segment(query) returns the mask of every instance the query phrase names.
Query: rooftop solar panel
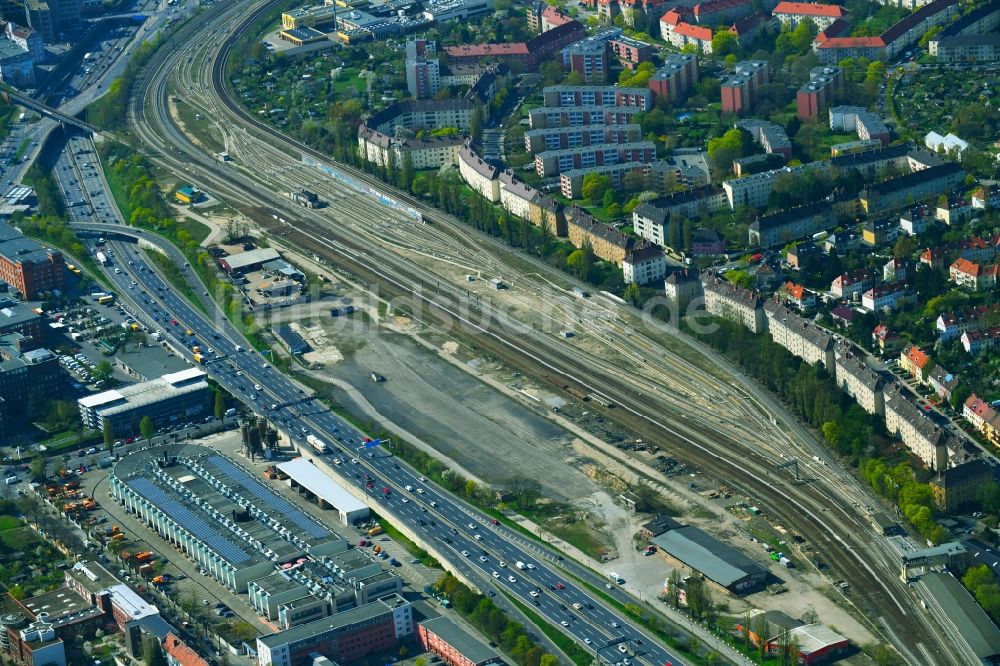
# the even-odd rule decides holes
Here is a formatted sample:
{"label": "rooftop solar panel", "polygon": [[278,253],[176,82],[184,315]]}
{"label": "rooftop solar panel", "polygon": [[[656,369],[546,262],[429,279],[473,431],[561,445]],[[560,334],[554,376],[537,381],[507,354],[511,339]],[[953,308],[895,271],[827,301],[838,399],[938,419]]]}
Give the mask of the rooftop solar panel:
{"label": "rooftop solar panel", "polygon": [[136,492],[146,499],[213,550],[220,556],[231,563],[238,564],[251,560],[251,556],[232,543],[201,519],[147,479],[141,477],[128,481],[128,485]]}
{"label": "rooftop solar panel", "polygon": [[265,505],[281,516],[287,518],[313,538],[318,539],[327,537],[331,533],[304,514],[291,503],[274,493],[249,474],[226,458],[221,456],[212,456],[207,459],[221,472],[241,485],[259,499]]}

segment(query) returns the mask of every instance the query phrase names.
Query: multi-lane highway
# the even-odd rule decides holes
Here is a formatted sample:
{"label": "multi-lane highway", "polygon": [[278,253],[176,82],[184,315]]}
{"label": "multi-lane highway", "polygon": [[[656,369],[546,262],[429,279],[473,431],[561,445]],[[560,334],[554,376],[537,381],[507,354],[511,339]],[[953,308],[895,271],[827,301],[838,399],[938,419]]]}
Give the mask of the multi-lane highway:
{"label": "multi-lane highway", "polygon": [[[914,617],[906,589],[893,579],[895,564],[866,521],[857,517],[856,506],[876,503],[852,481],[822,469],[816,471],[822,482],[803,489],[765,480],[773,465],[767,460],[776,450],[762,445],[733,463],[733,441],[748,447],[759,433],[746,433],[745,420],[761,423],[761,435],[771,428],[762,418],[773,409],[756,406],[752,386],[740,391],[741,398],[731,402],[741,413],[739,418],[717,419],[715,414],[690,415],[692,420],[667,422],[659,405],[687,401],[716,401],[735,388],[702,373],[682,359],[668,358],[664,349],[632,334],[619,348],[651,358],[663,358],[669,370],[662,378],[671,385],[669,390],[642,387],[647,394],[637,402],[634,383],[603,366],[602,360],[554,346],[550,340],[526,339],[514,321],[491,327],[488,334],[505,345],[496,349],[510,353],[511,348],[563,376],[571,376],[612,396],[628,413],[646,421],[653,437],[666,435],[689,455],[697,450],[698,464],[721,478],[730,478],[745,492],[771,502],[772,511],[786,526],[813,537],[830,562],[859,588],[867,581],[873,592],[862,601],[881,611],[883,629],[909,660],[929,663],[954,661],[920,617]],[[190,88],[184,93],[215,104],[227,94],[218,75],[226,59],[212,49],[228,34],[243,29],[257,12],[245,7],[241,13],[213,7],[215,20],[180,30],[161,50],[138,80],[130,107],[137,131],[150,146],[156,146],[160,163],[179,172],[187,168],[223,193],[241,202],[266,203],[281,211],[289,210],[260,184],[266,180],[272,190],[282,187],[273,174],[259,171],[251,178],[223,167],[192,145],[173,125],[165,111],[167,74],[174,70],[198,70],[197,52],[205,55],[203,71],[211,70],[214,92]],[[357,246],[351,246],[340,228],[332,229],[320,213],[301,211],[294,219],[301,219],[293,239],[319,254],[332,254],[345,263],[358,258]],[[430,294],[439,291],[461,305],[463,297],[450,285],[436,285],[434,276],[374,247],[376,280],[403,281]],[[282,146],[278,153],[309,152],[271,130],[265,142],[248,132],[242,138],[246,149],[266,160],[273,159],[274,144]],[[337,213],[357,219],[350,232],[385,216],[368,202],[345,198]],[[258,391],[255,386],[271,387],[269,381],[242,382],[244,399],[267,411],[282,395]],[[213,106],[221,120],[222,112],[250,126],[249,120],[226,106]],[[782,447],[800,446],[800,441],[776,431],[776,441]],[[131,273],[122,271],[133,290],[146,283]],[[278,408],[275,418],[297,418],[294,411]],[[160,318],[172,308],[163,302],[159,311],[148,314]],[[469,313],[468,303],[447,313]],[[745,437],[733,432],[734,423],[743,426]],[[261,366],[255,375],[277,373]],[[232,369],[237,378],[246,377],[246,370]],[[608,344],[621,344],[607,330]],[[470,558],[459,557],[452,563],[457,567]],[[668,379],[679,372],[684,381]],[[684,392],[682,401],[670,393]],[[375,466],[375,458],[361,462]],[[211,371],[220,361],[209,361]]]}
{"label": "multi-lane highway", "polygon": [[[280,425],[302,449],[313,450],[304,438],[313,434],[329,445],[330,452],[313,456],[333,472],[371,496],[375,509],[405,523],[436,551],[449,554],[448,562],[487,591],[495,587],[515,597],[613,664],[633,659],[649,664],[686,663],[647,633],[638,628],[560,570],[558,556],[546,550],[525,548],[521,539],[483,513],[459,501],[427,481],[380,447],[364,448],[368,438],[274,369],[266,359],[245,347],[233,329],[220,330],[166,284],[134,243],[106,240],[106,248],[112,252],[108,276],[140,312],[147,325],[172,339],[174,347],[188,351],[195,343],[208,352],[205,370],[224,388],[259,413]],[[588,582],[594,586],[610,584],[591,573]],[[517,569],[516,562],[523,562],[525,569]]]}

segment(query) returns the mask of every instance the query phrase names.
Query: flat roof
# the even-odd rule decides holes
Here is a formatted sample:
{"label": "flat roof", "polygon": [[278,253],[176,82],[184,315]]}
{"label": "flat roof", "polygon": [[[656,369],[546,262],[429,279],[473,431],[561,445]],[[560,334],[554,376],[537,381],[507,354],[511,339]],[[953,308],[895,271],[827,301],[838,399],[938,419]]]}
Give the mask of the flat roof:
{"label": "flat roof", "polygon": [[480,639],[466,631],[447,617],[442,616],[427,620],[420,624],[447,643],[463,656],[473,663],[482,663],[499,658],[499,654]]}
{"label": "flat roof", "polygon": [[284,631],[257,638],[258,643],[271,648],[308,639],[349,625],[367,621],[391,612],[393,608],[403,604],[409,604],[401,596],[394,594],[363,605],[311,622],[296,626]]}
{"label": "flat roof", "polygon": [[120,582],[113,574],[97,562],[89,561],[77,562],[67,573],[73,578],[80,582],[81,585],[90,592],[94,593],[107,588]]}
{"label": "flat roof", "polygon": [[118,607],[120,611],[132,618],[134,620],[150,616],[159,614],[158,609],[154,606],[146,601],[130,588],[122,583],[110,586],[109,591],[111,595],[112,604]]}
{"label": "flat roof", "polygon": [[235,270],[258,263],[270,261],[280,258],[280,253],[276,250],[272,248],[260,248],[225,257],[223,260],[229,266],[231,270]]}
{"label": "flat roof", "polygon": [[953,575],[942,573],[931,573],[922,576],[921,580],[976,655],[984,661],[1000,655],[1000,631],[970,594]]}
{"label": "flat roof", "polygon": [[728,587],[748,576],[765,574],[767,570],[742,553],[692,526],[683,526],[678,528],[669,530],[653,538],[653,542],[671,556],[703,574],[724,587]]}
{"label": "flat roof", "polygon": [[303,487],[332,506],[346,513],[363,510],[367,510],[368,506],[356,498],[342,487],[339,482],[321,470],[308,459],[301,457],[278,465],[278,469],[284,472]]}
{"label": "flat roof", "polygon": [[204,372],[197,368],[191,368],[178,372],[166,374],[151,380],[79,398],[78,402],[83,408],[111,407],[114,403],[125,401],[119,408],[128,409],[160,401],[179,394],[208,388]]}
{"label": "flat roof", "polygon": [[67,587],[61,587],[52,591],[26,599],[21,603],[37,617],[39,613],[48,613],[49,617],[48,621],[53,623],[63,616],[91,608],[92,604],[74,591]]}

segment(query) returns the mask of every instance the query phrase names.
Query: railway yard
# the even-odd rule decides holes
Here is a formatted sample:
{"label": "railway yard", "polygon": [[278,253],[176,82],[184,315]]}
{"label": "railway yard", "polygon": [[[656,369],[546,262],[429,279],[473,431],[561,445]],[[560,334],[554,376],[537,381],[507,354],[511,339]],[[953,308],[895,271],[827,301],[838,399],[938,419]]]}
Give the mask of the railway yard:
{"label": "railway yard", "polygon": [[[386,205],[344,181],[384,191],[386,186],[362,172],[338,165],[256,119],[240,107],[227,85],[227,62],[235,46],[277,3],[265,0],[241,5],[222,3],[204,9],[205,20],[186,23],[173,32],[138,71],[127,102],[131,139],[163,172],[197,185],[254,222],[254,232],[325,283],[320,299],[274,311],[270,324],[288,323],[314,346],[295,374],[299,383],[260,379],[280,400],[263,411],[276,418],[279,404],[298,402],[302,385],[377,427],[380,414],[476,482],[500,486],[516,477],[538,481],[543,500],[521,516],[511,511],[507,517],[601,574],[623,577],[621,589],[648,602],[662,590],[671,566],[636,549],[633,538],[645,520],[623,507],[623,496],[648,488],[662,510],[766,561],[761,544],[780,543],[797,564],[791,571],[770,562],[767,589],[724,602],[732,616],[749,607],[819,615],[864,647],[890,644],[907,664],[967,664],[923,602],[919,589],[899,579],[899,552],[873,525],[873,516],[885,510],[883,503],[833,456],[821,438],[798,423],[788,410],[715,353],[667,324],[603,292],[584,294],[585,285],[401,192],[390,192],[397,205]],[[80,178],[81,192],[105,224],[121,218],[98,170],[74,157],[94,149],[92,139],[73,134],[61,169]],[[242,339],[190,271],[185,276],[208,316],[188,316],[232,341]],[[220,364],[205,367],[230,392],[258,411],[250,377]],[[328,204],[315,209],[296,206],[287,195],[306,187]],[[236,598],[212,583],[200,589],[189,579],[183,593],[199,597],[205,589],[231,607]],[[541,564],[583,578],[575,563],[558,564],[550,551],[537,556]],[[380,461],[361,461],[386,478],[413,473]],[[484,514],[451,497],[452,510],[487,525]],[[156,276],[151,265],[145,275],[108,276],[125,288]],[[107,495],[107,473],[89,475],[90,495]],[[403,572],[410,581],[426,582],[437,572],[407,566]],[[358,309],[353,317],[330,317],[331,306],[348,302]],[[109,517],[140,533],[138,522],[111,506]],[[302,409],[302,419],[321,433],[325,417]],[[141,266],[144,258],[123,242],[117,251]],[[250,612],[244,618],[259,632],[273,628]],[[239,455],[236,442],[219,435],[218,443],[233,456]],[[74,225],[87,225],[87,210],[71,210]],[[331,165],[341,179],[305,162],[309,160]],[[474,581],[477,574],[458,557],[459,570]],[[144,548],[165,548],[154,537],[139,543]],[[213,154],[221,147],[232,159],[221,163]],[[170,312],[182,306],[163,300],[159,305]],[[247,463],[260,472],[267,462]]]}
{"label": "railway yard", "polygon": [[[670,456],[708,476],[729,479],[739,493],[768,505],[773,521],[796,533],[809,535],[808,541],[840,576],[868,592],[853,599],[860,617],[879,617],[870,630],[895,646],[913,663],[947,663],[953,659],[945,645],[916,617],[913,594],[896,578],[894,552],[875,536],[865,514],[878,504],[860,483],[842,471],[812,435],[793,425],[791,417],[729,368],[721,367],[704,351],[668,329],[652,332],[641,326],[637,315],[600,294],[587,299],[587,316],[579,317],[580,298],[567,288],[566,276],[549,277],[550,269],[523,256],[514,257],[497,243],[428,211],[432,224],[419,224],[302,164],[301,155],[308,151],[242,114],[224,87],[226,50],[261,11],[241,15],[238,31],[234,13],[222,11],[218,21],[200,27],[205,39],[182,41],[181,35],[143,70],[129,105],[135,131],[163,168],[195,175],[220,197],[267,212],[258,218],[275,241],[311,253],[375,288],[383,301],[422,299],[422,327],[439,336],[447,324],[462,322],[477,334],[464,331],[454,341],[499,364],[507,378],[520,371],[524,389],[529,379],[549,374],[559,388],[553,393],[563,400],[572,399],[572,390],[603,393],[616,407],[589,406],[620,422],[637,438],[657,443]],[[172,88],[205,117],[216,119],[215,127],[235,162],[221,169],[175,127],[163,103]],[[336,205],[324,210],[292,209],[279,193],[306,186]],[[815,481],[798,486],[775,470],[776,463],[795,456]],[[511,281],[511,290],[480,293],[494,276]],[[638,468],[642,456],[617,453],[626,467]],[[269,193],[253,186],[250,174],[269,185]],[[558,336],[567,328],[575,333],[570,343]],[[485,278],[468,284],[465,274]],[[815,455],[827,464],[809,464]],[[651,480],[663,477],[649,467]]]}

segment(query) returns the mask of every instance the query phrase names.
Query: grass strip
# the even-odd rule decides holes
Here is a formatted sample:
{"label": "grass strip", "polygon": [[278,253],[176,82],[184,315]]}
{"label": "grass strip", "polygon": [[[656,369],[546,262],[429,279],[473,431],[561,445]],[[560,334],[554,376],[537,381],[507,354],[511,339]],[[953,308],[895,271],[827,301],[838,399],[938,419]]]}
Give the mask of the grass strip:
{"label": "grass strip", "polygon": [[384,534],[400,544],[415,558],[420,559],[421,563],[429,567],[436,568],[441,568],[440,563],[427,552],[407,537],[384,518],[380,518],[378,522],[383,529]]}

